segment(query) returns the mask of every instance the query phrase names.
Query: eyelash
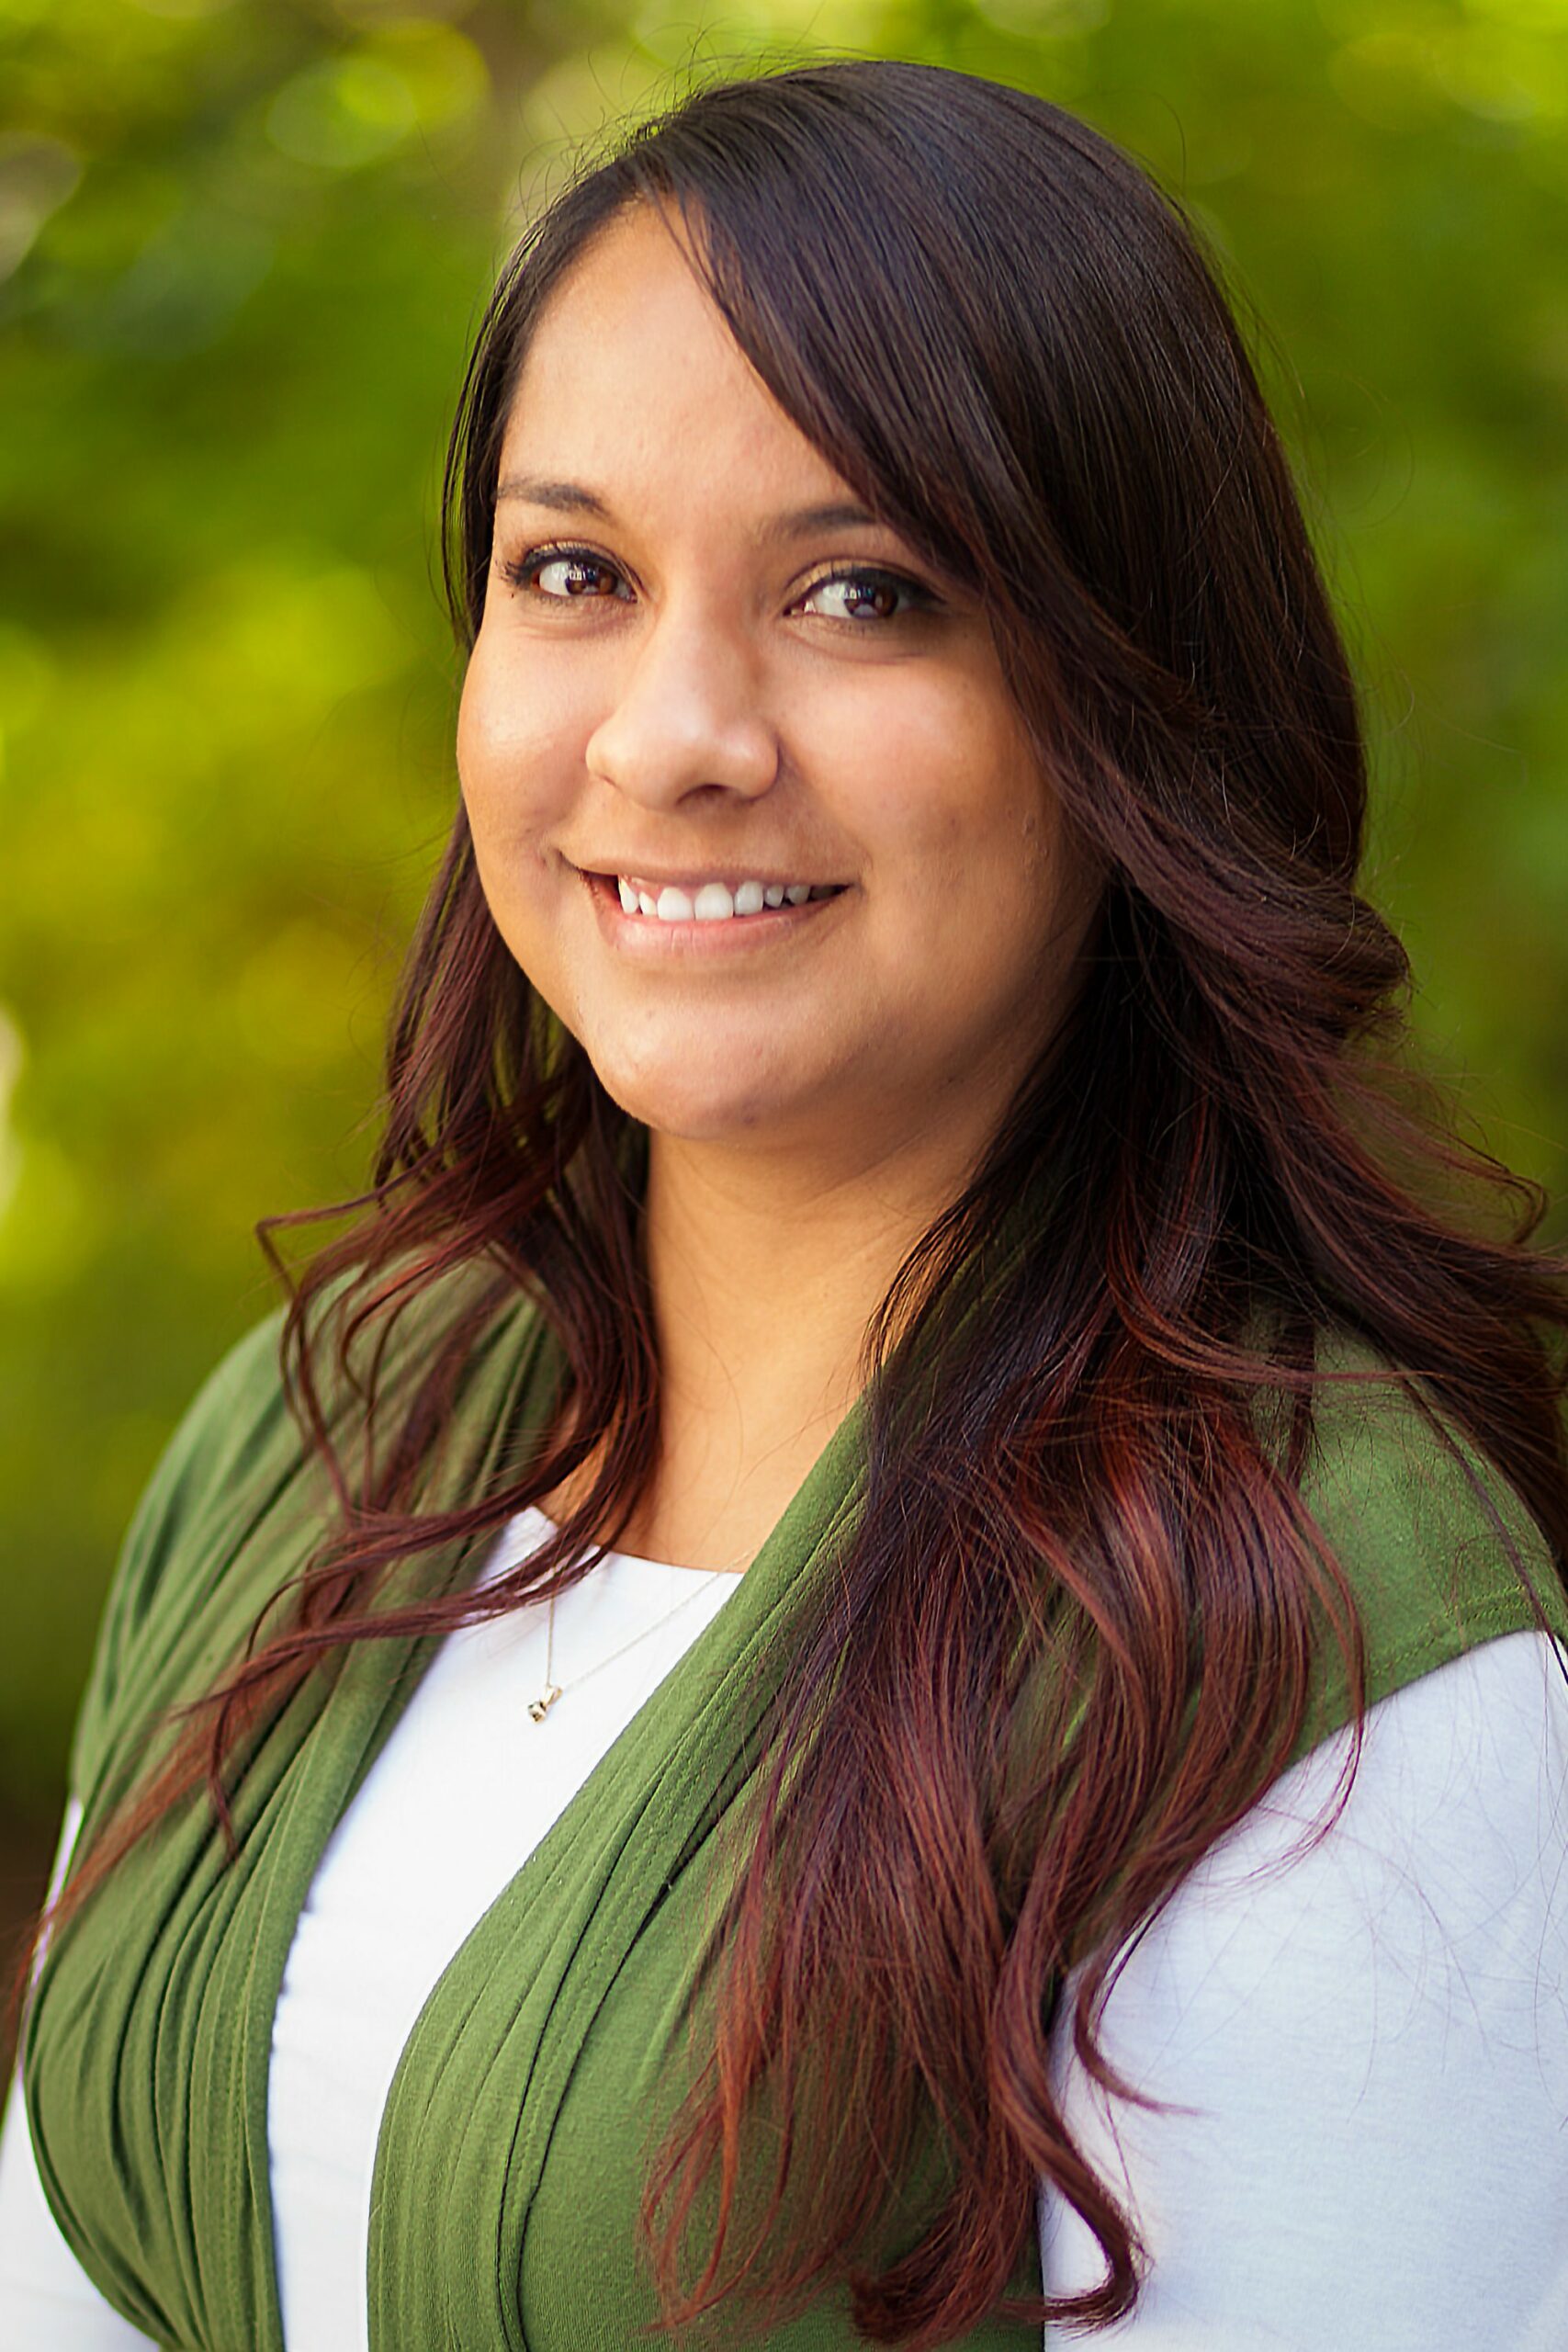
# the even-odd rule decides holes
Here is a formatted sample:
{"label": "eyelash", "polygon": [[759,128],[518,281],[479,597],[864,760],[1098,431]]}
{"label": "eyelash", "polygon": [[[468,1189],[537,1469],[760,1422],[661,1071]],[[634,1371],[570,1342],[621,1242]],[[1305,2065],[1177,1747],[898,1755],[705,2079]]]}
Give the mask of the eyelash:
{"label": "eyelash", "polygon": [[[884,625],[919,611],[934,609],[938,599],[918,582],[886,566],[857,565],[834,568],[811,580],[795,602],[799,602],[829,585],[854,582],[892,589],[906,600],[901,609],[877,617]],[[553,561],[592,566],[622,578],[618,567],[590,547],[569,543],[554,543],[527,549],[517,558],[501,560],[498,570],[511,586],[525,593],[532,591],[534,575]],[[581,596],[547,596],[539,591],[537,600],[543,605],[569,605],[573,603],[589,603],[606,600],[588,594]],[[865,623],[852,616],[826,616],[852,628],[863,628]]]}

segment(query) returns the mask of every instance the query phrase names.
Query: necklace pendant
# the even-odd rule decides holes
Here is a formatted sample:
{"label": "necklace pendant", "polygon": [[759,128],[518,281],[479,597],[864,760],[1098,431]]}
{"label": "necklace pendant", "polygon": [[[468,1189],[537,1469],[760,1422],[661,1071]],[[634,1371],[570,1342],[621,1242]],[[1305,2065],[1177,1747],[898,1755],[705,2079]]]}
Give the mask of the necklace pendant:
{"label": "necklace pendant", "polygon": [[561,1687],[551,1682],[547,1684],[538,1696],[528,1703],[527,1713],[536,1723],[542,1723],[549,1708],[561,1694]]}

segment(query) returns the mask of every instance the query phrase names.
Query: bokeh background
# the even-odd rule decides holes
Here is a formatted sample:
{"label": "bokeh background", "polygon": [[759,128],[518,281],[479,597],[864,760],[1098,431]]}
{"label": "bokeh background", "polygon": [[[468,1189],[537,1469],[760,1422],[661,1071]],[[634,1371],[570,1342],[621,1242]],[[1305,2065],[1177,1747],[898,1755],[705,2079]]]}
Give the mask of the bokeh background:
{"label": "bokeh background", "polygon": [[1380,785],[1372,888],[1413,947],[1426,1042],[1494,1148],[1562,1194],[1568,1170],[1568,0],[767,0],[711,9],[595,0],[0,0],[0,1912],[31,1901],[58,1814],[66,1739],[102,1594],[130,1510],[177,1413],[216,1356],[271,1301],[254,1221],[356,1188],[372,1131],[383,1005],[455,795],[450,739],[460,675],[434,592],[439,461],[471,330],[523,216],[608,124],[677,93],[690,74],[840,51],[918,56],[1013,81],[1077,108],[1135,152],[1190,205],[1246,309],[1363,674]]}

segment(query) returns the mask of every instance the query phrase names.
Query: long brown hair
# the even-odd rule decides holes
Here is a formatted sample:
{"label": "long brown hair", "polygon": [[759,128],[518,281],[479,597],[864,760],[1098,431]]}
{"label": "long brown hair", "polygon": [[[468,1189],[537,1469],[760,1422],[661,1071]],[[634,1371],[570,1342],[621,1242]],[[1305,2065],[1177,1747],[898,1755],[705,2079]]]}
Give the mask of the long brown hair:
{"label": "long brown hair", "polygon": [[[1135,2299],[1140,2253],[1126,2213],[1072,2140],[1046,2064],[1051,1989],[1083,1962],[1070,2031],[1082,2060],[1109,2085],[1096,2026],[1115,1954],[1289,1759],[1327,1645],[1338,1644],[1359,1721],[1361,1644],[1348,1583],[1300,1499],[1323,1330],[1349,1333],[1513,1486],[1561,1558],[1568,1548],[1561,1358],[1564,1269],[1528,1250],[1537,1196],[1452,1134],[1400,1077],[1405,958],[1358,888],[1367,790],[1356,694],[1282,453],[1226,302],[1179,211],[1121,153],[1071,116],[1014,90],[912,63],[838,62],[708,87],[631,134],[554,201],[506,266],[478,334],[447,456],[445,578],[460,645],[472,646],[484,607],[502,433],[540,306],[604,223],[639,200],[676,207],[711,294],[758,376],[860,496],[986,605],[1018,704],[1106,884],[1072,1004],[968,1187],[911,1255],[869,1337],[868,1507],[843,1558],[840,1606],[792,1660],[770,1732],[764,1789],[727,1913],[713,2043],[650,2173],[643,2214],[667,2319],[690,2319],[740,2289],[774,2310],[844,2264],[868,2338],[934,2347],[998,2307],[1030,2233],[1042,2177],[1077,2209],[1104,2250],[1103,2284],[1030,2315],[1109,2323]],[[152,1818],[206,1780],[227,1820],[225,1768],[243,1725],[357,1639],[450,1628],[570,1582],[623,1528],[656,1459],[660,1379],[638,1225],[643,1141],[513,965],[490,917],[460,814],[411,959],[390,1036],[387,1135],[356,1220],[298,1281],[284,1344],[295,1408],[335,1482],[339,1522],[297,1581],[290,1616],[209,1694],[169,1767],[76,1879],[68,1913]],[[523,1476],[438,1519],[414,1502],[460,1364],[520,1283],[535,1295],[562,1346],[572,1412]],[[352,1460],[328,1430],[323,1300],[347,1301],[343,1351],[461,1266],[492,1270],[394,1416],[367,1380]],[[496,1584],[411,1611],[373,1606],[392,1564],[440,1540],[489,1529],[589,1466],[585,1497],[544,1551]],[[946,2200],[911,2252],[868,2260],[899,2150],[934,2115],[952,2155]],[[766,2088],[793,2201],[750,2240],[734,2218],[746,2117]],[[726,2215],[692,2276],[684,2243],[699,2192],[717,2183]],[[999,1252],[1024,1201],[1034,1222],[1027,1249]]]}

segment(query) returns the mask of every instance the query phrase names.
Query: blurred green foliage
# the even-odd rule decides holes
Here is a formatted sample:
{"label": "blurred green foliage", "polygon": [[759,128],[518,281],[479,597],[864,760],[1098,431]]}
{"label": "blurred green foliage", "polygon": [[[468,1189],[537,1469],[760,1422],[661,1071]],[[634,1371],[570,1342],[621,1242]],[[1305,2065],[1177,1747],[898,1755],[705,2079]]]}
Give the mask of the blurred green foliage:
{"label": "blurred green foliage", "polygon": [[575,142],[699,71],[838,51],[922,56],[1028,85],[1083,111],[1182,193],[1266,330],[1255,330],[1368,685],[1382,786],[1374,887],[1414,947],[1428,1038],[1502,1154],[1562,1189],[1568,1158],[1568,0],[909,0],[907,6],[738,6],[706,15],[610,1],[0,0],[1,526],[7,558],[0,617],[0,1799],[51,1804],[100,1597],[129,1510],[174,1418],[211,1361],[270,1296],[250,1229],[257,1216],[353,1191],[364,1167],[384,1001],[454,794],[450,741],[459,674],[434,591],[436,479],[469,334],[524,209],[563,175]]}

